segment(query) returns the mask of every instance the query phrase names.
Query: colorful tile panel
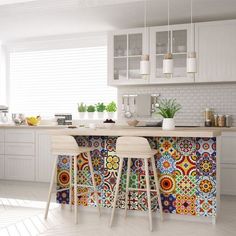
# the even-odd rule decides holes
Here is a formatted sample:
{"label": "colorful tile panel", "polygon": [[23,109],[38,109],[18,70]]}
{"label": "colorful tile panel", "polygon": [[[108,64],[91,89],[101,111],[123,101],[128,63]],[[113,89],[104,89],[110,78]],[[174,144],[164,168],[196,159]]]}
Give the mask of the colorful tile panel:
{"label": "colorful tile panel", "polygon": [[[155,158],[160,187],[163,211],[167,213],[176,214],[198,216],[215,216],[216,212],[216,174],[217,168],[216,164],[217,156],[215,138],[192,138],[152,137],[154,138],[147,138],[152,148],[157,149],[157,154]],[[81,137],[79,136],[75,138],[79,146],[88,146],[92,147],[91,156],[95,175],[95,179],[99,193],[99,203],[102,207],[111,208],[113,203],[115,186],[117,177],[120,160],[116,153],[116,143],[117,137]],[[145,189],[146,187],[144,164],[142,160],[134,158],[131,162],[130,183],[131,188]],[[70,158],[66,156],[59,156],[58,160],[57,181],[57,189],[65,189],[69,187],[69,177]],[[147,209],[147,197],[146,192],[140,191],[130,191],[128,195],[128,209],[146,211]],[[78,166],[78,178],[80,183],[87,184],[91,184],[91,176],[86,155],[85,154],[77,156]],[[122,169],[121,183],[119,189],[119,198],[116,206],[120,208],[125,208],[125,197],[127,162],[125,159]],[[78,203],[83,206],[96,206],[94,192],[90,190],[89,194],[79,197]],[[57,201],[61,203],[69,203],[69,190],[65,190],[57,193]],[[149,162],[149,167],[150,183],[151,189],[155,189],[154,175]],[[159,208],[156,197],[152,203],[152,210]],[[88,191],[83,188],[78,191]],[[151,192],[152,197],[157,193]]]}

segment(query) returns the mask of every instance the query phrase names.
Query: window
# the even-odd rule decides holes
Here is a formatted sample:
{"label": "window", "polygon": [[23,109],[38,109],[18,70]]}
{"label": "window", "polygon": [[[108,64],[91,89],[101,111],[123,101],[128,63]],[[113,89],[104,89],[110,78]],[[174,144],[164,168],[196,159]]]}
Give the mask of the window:
{"label": "window", "polygon": [[9,102],[11,113],[20,112],[29,115],[39,115],[48,117],[60,112],[73,114],[73,118],[77,119],[77,103],[82,102],[88,105],[100,102],[108,103],[117,100],[117,92],[115,88],[107,86],[107,45],[91,46],[87,47],[83,45],[83,47],[61,48],[42,50],[28,50],[12,51],[9,55],[10,64],[9,68],[10,72],[9,79]]}

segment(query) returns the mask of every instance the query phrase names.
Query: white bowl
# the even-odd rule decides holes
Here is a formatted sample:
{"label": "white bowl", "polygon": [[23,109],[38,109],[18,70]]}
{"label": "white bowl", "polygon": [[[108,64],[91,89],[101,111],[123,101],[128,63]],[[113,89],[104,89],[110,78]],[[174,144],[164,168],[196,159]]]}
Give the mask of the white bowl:
{"label": "white bowl", "polygon": [[109,129],[113,128],[115,125],[115,123],[103,123],[103,127]]}

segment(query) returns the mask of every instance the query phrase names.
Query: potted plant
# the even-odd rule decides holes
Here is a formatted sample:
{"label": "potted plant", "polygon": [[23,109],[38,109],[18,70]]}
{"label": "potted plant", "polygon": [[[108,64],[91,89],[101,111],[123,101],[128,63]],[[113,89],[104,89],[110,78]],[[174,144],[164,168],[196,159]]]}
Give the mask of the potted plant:
{"label": "potted plant", "polygon": [[87,107],[82,101],[79,105],[78,103],[78,109],[79,117],[80,119],[84,119],[87,109]]}
{"label": "potted plant", "polygon": [[88,119],[93,119],[95,110],[95,106],[93,105],[89,105],[87,108],[88,115]]}
{"label": "potted plant", "polygon": [[162,129],[165,130],[173,130],[175,127],[174,117],[177,112],[181,109],[181,105],[178,103],[177,103],[176,99],[162,99],[161,101],[160,99],[159,105],[157,114],[161,115],[163,118]]}
{"label": "potted plant", "polygon": [[96,106],[96,109],[98,116],[99,119],[103,119],[104,117],[104,112],[106,109],[106,105],[105,107],[104,103],[98,103],[94,106]]}
{"label": "potted plant", "polygon": [[106,107],[107,114],[109,119],[114,119],[115,113],[117,111],[117,107],[115,102],[113,101],[109,103]]}

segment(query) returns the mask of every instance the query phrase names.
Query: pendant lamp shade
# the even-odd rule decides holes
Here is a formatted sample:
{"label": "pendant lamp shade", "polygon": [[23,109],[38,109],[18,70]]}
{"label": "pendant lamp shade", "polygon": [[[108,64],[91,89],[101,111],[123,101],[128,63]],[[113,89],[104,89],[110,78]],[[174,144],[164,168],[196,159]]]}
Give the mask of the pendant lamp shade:
{"label": "pendant lamp shade", "polygon": [[141,57],[140,66],[140,74],[143,75],[149,75],[150,71],[150,66],[149,55],[144,55]]}
{"label": "pendant lamp shade", "polygon": [[197,71],[197,65],[196,52],[190,52],[189,54],[188,52],[187,63],[187,73],[196,73]]}
{"label": "pendant lamp shade", "polygon": [[173,74],[173,70],[174,66],[173,63],[174,65],[173,60],[173,58],[171,53],[166,53],[168,54],[165,54],[163,62],[163,74]]}

